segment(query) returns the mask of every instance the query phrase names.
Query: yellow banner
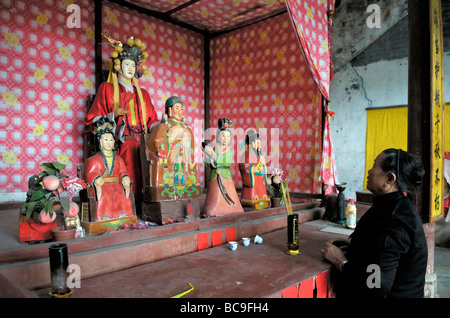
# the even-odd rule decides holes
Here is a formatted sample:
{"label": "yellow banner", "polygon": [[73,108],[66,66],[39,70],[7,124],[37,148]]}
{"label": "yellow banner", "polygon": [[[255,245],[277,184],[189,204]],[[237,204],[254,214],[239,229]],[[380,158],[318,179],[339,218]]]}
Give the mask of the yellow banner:
{"label": "yellow banner", "polygon": [[430,0],[430,19],[431,63],[430,67],[431,87],[431,145],[430,190],[430,209],[429,222],[435,222],[443,217],[443,201],[444,177],[444,89],[443,52],[442,17],[440,0]]}
{"label": "yellow banner", "polygon": [[405,151],[407,151],[407,139],[408,111],[408,107],[390,107],[388,108],[375,108],[367,110],[366,152],[365,172],[364,181],[364,189],[367,189],[367,184],[366,183],[368,172],[372,167],[377,156],[384,150],[390,148],[400,148]]}

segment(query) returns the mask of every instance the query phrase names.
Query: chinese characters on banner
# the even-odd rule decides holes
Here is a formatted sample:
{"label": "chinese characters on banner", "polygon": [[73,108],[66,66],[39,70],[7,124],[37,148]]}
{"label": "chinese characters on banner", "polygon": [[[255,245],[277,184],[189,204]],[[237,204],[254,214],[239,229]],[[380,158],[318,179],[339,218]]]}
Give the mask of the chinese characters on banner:
{"label": "chinese characters on banner", "polygon": [[434,222],[442,218],[443,204],[444,162],[444,114],[443,67],[443,56],[442,52],[443,46],[441,0],[432,0],[430,3],[430,13],[431,63],[431,70],[430,74],[431,78],[431,129],[431,153],[430,186],[431,188],[429,222]]}

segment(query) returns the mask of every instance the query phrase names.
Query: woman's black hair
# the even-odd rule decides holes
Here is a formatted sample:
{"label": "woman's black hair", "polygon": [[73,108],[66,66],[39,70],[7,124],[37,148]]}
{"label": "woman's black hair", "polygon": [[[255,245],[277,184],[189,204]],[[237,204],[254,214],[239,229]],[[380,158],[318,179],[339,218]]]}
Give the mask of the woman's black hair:
{"label": "woman's black hair", "polygon": [[107,117],[103,116],[98,119],[98,120],[94,122],[94,131],[96,135],[97,141],[99,142],[103,134],[108,133],[112,134],[114,137],[114,127],[115,123]]}
{"label": "woman's black hair", "polygon": [[384,172],[388,174],[391,173],[396,175],[397,180],[396,180],[399,191],[410,193],[421,184],[425,171],[422,165],[417,158],[417,157],[407,152],[400,149],[389,148],[383,151],[385,155],[384,159],[381,163],[381,167]]}

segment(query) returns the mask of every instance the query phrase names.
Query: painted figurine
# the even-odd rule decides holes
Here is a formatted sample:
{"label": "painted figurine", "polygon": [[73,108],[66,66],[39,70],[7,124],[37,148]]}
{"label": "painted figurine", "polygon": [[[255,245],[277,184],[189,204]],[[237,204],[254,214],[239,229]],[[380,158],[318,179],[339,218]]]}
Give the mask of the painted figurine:
{"label": "painted figurine", "polygon": [[231,138],[231,120],[224,118],[219,118],[218,123],[217,140],[214,147],[207,145],[202,149],[205,154],[205,160],[207,167],[211,168],[210,176],[210,180],[205,201],[203,216],[207,217],[244,212],[234,185],[230,168],[233,156],[232,150],[230,146]]}
{"label": "painted figurine", "polygon": [[132,181],[132,187],[137,202],[142,201],[142,181],[139,144],[141,133],[147,134],[157,121],[157,114],[147,91],[140,88],[137,79],[148,72],[145,65],[141,65],[149,55],[145,51],[145,44],[138,39],[131,37],[124,43],[112,39],[104,35],[114,49],[111,54],[112,63],[107,82],[101,84],[92,105],[85,118],[86,125],[92,125],[101,116],[106,116],[116,124],[116,130],[112,134],[119,140],[118,154],[125,162],[126,168]]}
{"label": "painted figurine", "polygon": [[161,121],[160,125],[155,126],[150,135],[147,145],[148,154],[150,161],[150,179],[148,182],[149,193],[145,189],[146,199],[152,202],[157,202],[165,200],[169,200],[193,198],[197,198],[201,196],[202,188],[199,183],[194,157],[195,143],[194,136],[190,127],[185,121],[184,116],[184,109],[183,102],[176,96],[172,96],[165,101],[165,113]]}
{"label": "painted figurine", "polygon": [[130,197],[130,193],[131,189],[130,184],[131,180],[127,172],[124,161],[114,150],[115,141],[114,136],[115,127],[114,122],[110,120],[106,116],[98,119],[95,123],[95,133],[100,145],[100,152],[93,156],[87,159],[85,165],[86,181],[92,185],[92,190],[97,202],[96,217],[96,221],[99,221],[133,215],[132,205]]}
{"label": "painted figurine", "polygon": [[252,130],[247,132],[245,144],[244,142],[245,151],[239,162],[239,168],[243,184],[241,202],[244,205],[252,206],[255,210],[264,209],[270,207],[270,199],[267,194],[267,188],[268,182],[266,173],[267,171],[265,160],[261,150],[261,141],[259,135]]}

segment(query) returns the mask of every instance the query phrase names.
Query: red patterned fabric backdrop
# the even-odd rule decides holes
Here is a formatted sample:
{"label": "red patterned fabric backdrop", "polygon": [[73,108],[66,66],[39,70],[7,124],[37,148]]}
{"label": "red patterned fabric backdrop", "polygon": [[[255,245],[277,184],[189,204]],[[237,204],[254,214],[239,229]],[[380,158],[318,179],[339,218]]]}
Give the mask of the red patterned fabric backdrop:
{"label": "red patterned fabric backdrop", "polygon": [[[63,172],[71,176],[76,176],[76,166],[81,163],[83,154],[81,133],[85,114],[85,99],[88,94],[95,94],[94,29],[94,2],[87,0],[76,2],[81,10],[81,28],[69,28],[66,22],[71,13],[65,11],[73,1],[38,0],[16,1],[1,0],[1,45],[3,53],[0,59],[0,136],[0,192],[28,191],[27,177],[42,171],[38,164],[48,161],[57,161],[68,164]],[[204,116],[204,88],[203,39],[201,35],[104,1],[103,6],[103,29],[122,42],[130,35],[142,39],[147,46],[149,55],[146,64],[152,74],[140,78],[140,86],[148,91],[160,118],[164,110],[164,100],[172,95],[177,95],[184,101],[186,121],[193,126],[196,134],[201,139]],[[108,60],[110,49],[104,41],[103,58]],[[204,177],[201,168],[198,175],[203,184]],[[201,152],[199,148],[196,155],[201,163]]]}
{"label": "red patterned fabric backdrop", "polygon": [[[245,136],[242,132],[252,128],[258,130],[267,129],[268,140],[263,150],[268,160],[269,172],[274,168],[282,168],[291,191],[315,193],[321,193],[320,175],[322,126],[321,121],[321,94],[314,82],[303,57],[288,15],[287,13],[213,39],[211,43],[211,127],[217,127],[217,118],[226,117],[232,120],[237,131],[242,133],[240,137],[235,137],[235,152],[239,152],[239,147]],[[236,186],[241,187],[241,182],[237,161],[240,156],[235,154],[234,179]],[[279,166],[270,166],[271,161],[278,158]],[[271,140],[279,138],[279,142],[271,146]]]}
{"label": "red patterned fabric backdrop", "polygon": [[[26,192],[28,177],[41,171],[39,164],[46,161],[57,161],[68,164],[64,172],[71,176],[76,176],[76,167],[83,159],[81,134],[85,113],[85,99],[88,94],[95,94],[94,35],[94,9],[92,1],[84,0],[76,1],[81,10],[81,27],[69,28],[66,22],[71,13],[66,11],[72,0],[21,1],[1,0],[0,15],[2,36],[1,45],[3,52],[0,58],[0,160],[0,192]],[[321,94],[314,82],[303,56],[288,14],[284,13],[276,17],[212,39],[211,44],[211,127],[216,127],[218,117],[229,117],[242,132],[250,128],[260,129],[261,134],[267,128],[267,141],[264,150],[271,163],[282,169],[292,191],[309,192],[320,192],[321,138]],[[197,141],[196,156],[201,183],[204,184],[204,170],[201,165],[202,157],[199,145],[203,139],[204,101],[204,83],[203,36],[108,2],[103,2],[103,31],[108,31],[112,37],[122,41],[130,34],[146,43],[149,55],[146,64],[152,74],[140,78],[140,86],[148,91],[160,118],[163,112],[165,99],[176,94],[184,101],[186,121],[193,127]],[[233,165],[236,186],[242,186],[237,164]],[[104,60],[108,60],[110,50],[105,40],[102,52]],[[236,140],[237,150],[243,139]]]}
{"label": "red patterned fabric backdrop", "polygon": [[66,173],[76,177],[76,165],[82,160],[82,146],[81,131],[83,127],[85,96],[94,93],[94,12],[92,2],[87,0],[78,2],[81,8],[81,27],[70,29],[66,26],[66,20],[70,13],[65,12],[69,2],[59,1],[15,1],[1,0],[1,44],[2,52],[0,60],[0,89],[2,96],[0,106],[0,152],[2,156],[0,163],[0,188],[2,192],[27,191],[28,187],[27,178],[43,170],[38,165],[43,162],[56,161],[67,164]]}

